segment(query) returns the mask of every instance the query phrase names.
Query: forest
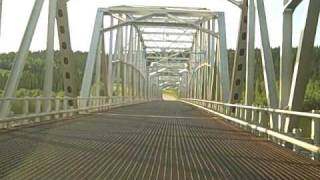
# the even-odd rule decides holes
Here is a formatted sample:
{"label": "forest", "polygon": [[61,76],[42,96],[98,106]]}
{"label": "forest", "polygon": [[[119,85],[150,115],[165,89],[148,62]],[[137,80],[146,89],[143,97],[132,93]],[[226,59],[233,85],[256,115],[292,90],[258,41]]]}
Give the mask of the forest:
{"label": "forest", "polygon": [[[17,97],[30,96],[40,96],[44,78],[44,64],[46,55],[45,51],[40,51],[36,52],[30,52],[28,56],[21,80],[16,95]],[[320,47],[315,47],[315,58],[309,62],[313,64],[311,76],[307,87],[304,106],[304,111],[310,111],[313,109],[320,109]],[[266,99],[264,89],[264,85],[261,60],[261,53],[259,49],[256,49],[256,83],[255,94],[256,98],[255,104],[264,105],[266,104]],[[12,52],[10,53],[0,54],[0,95],[2,94],[13,63],[13,60],[16,54]],[[55,54],[54,81],[53,86],[53,90],[56,95],[63,96],[63,79],[61,76],[63,68],[60,59],[60,55],[58,51]],[[87,54],[86,52],[78,52],[74,52],[73,59],[76,62],[77,70],[79,77],[82,77],[84,67]],[[280,48],[273,48],[272,51],[276,76],[277,80],[277,85],[279,85],[280,67]],[[229,50],[229,64],[230,72],[232,72],[234,50]],[[293,52],[297,52],[295,48]]]}

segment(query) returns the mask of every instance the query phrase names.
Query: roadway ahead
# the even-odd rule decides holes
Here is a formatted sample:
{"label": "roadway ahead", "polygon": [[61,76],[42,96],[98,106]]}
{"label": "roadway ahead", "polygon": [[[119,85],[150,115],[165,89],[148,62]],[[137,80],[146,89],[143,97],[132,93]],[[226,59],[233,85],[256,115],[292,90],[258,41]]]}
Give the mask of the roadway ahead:
{"label": "roadway ahead", "polygon": [[153,102],[138,105],[115,109],[108,112],[54,123],[7,132],[0,133],[0,179],[7,179],[139,179],[166,179],[170,180],[189,179],[314,179],[320,179],[320,163],[315,162],[268,142],[264,139],[256,137],[223,121],[216,117],[211,117],[198,111],[190,106],[177,102]]}

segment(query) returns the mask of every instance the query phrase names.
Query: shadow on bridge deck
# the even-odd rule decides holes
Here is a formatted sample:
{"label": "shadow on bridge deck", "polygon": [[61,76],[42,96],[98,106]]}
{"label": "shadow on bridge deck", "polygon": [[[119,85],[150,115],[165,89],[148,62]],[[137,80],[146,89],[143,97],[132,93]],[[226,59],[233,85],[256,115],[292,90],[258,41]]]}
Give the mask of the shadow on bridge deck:
{"label": "shadow on bridge deck", "polygon": [[0,178],[5,179],[173,179],[304,179],[320,179],[320,164],[300,156],[290,151],[275,145],[228,124],[216,117],[211,118],[187,105],[177,102],[155,102],[115,109],[108,112],[55,123],[17,130],[0,134]]}

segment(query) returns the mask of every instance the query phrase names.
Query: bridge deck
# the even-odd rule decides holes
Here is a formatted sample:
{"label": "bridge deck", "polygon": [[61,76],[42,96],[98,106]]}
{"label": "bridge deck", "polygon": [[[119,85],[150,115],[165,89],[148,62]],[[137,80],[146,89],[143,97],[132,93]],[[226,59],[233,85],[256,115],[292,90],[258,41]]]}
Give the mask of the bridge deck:
{"label": "bridge deck", "polygon": [[18,130],[0,134],[0,179],[170,179],[264,179],[268,178],[287,179],[320,179],[320,164],[307,159],[250,134],[228,124],[216,117],[211,118],[187,105],[177,102],[154,102],[116,109],[100,114]]}

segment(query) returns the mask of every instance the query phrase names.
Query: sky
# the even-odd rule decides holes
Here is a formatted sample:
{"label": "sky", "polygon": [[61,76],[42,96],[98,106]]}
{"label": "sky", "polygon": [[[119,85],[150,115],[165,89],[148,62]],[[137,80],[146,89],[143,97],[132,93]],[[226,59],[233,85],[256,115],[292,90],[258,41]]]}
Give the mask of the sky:
{"label": "sky", "polygon": [[[122,5],[134,5],[157,6],[174,6],[197,7],[202,7],[210,9],[213,11],[225,11],[227,36],[227,42],[228,48],[235,48],[236,44],[239,22],[240,9],[225,0],[70,0],[68,4],[70,29],[71,35],[72,49],[76,51],[88,51],[90,43],[96,12],[98,7],[106,7]],[[35,0],[3,0],[2,25],[0,39],[0,53],[10,52],[19,50],[18,49]],[[271,46],[276,47],[281,44],[282,24],[282,0],[264,0],[266,10],[268,27]],[[48,0],[45,1],[35,34],[30,49],[31,51],[44,50],[46,46],[46,39],[48,12]],[[302,28],[303,28],[308,0],[304,0],[299,6],[294,13],[293,34],[293,45],[297,46]],[[316,40],[316,45],[320,45],[320,28],[318,24]],[[256,46],[260,47],[260,37],[259,32],[257,29]],[[58,49],[57,34],[55,47]]]}

